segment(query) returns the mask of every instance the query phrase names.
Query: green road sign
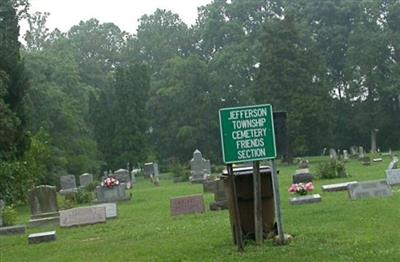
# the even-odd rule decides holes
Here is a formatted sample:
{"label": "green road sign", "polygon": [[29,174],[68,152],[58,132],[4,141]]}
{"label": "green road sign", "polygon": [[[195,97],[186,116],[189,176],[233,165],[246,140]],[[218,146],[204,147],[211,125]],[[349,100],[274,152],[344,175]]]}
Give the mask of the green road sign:
{"label": "green road sign", "polygon": [[220,129],[223,158],[224,163],[229,164],[236,163],[272,159],[276,158],[276,150],[272,110],[272,106],[268,104],[263,105],[259,105],[230,108],[223,108],[219,110]]}

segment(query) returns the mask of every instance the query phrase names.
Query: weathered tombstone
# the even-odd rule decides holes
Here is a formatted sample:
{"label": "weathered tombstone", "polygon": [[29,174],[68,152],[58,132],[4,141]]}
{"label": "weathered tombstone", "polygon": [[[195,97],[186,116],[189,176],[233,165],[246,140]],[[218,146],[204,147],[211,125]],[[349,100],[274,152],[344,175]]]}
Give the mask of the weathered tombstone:
{"label": "weathered tombstone", "polygon": [[296,171],[295,175],[292,176],[292,182],[293,184],[304,183],[312,182],[313,181],[313,177],[310,173],[308,168],[302,168],[304,169],[300,169],[296,170]]}
{"label": "weathered tombstone", "polygon": [[347,150],[343,150],[343,159],[344,161],[348,161],[349,159],[348,151]]}
{"label": "weathered tombstone", "polygon": [[366,156],[365,155],[364,150],[362,146],[359,146],[359,158],[362,159]]}
{"label": "weathered tombstone", "polygon": [[0,235],[12,235],[21,234],[25,234],[26,230],[26,226],[24,225],[16,225],[12,226],[0,227]]}
{"label": "weathered tombstone", "polygon": [[131,172],[131,178],[132,184],[135,184],[136,182],[136,175],[140,175],[139,174],[141,171],[141,169],[133,169]]}
{"label": "weathered tombstone", "polygon": [[212,180],[208,181],[204,181],[203,186],[203,193],[214,193],[216,190],[217,184],[216,180]]}
{"label": "weathered tombstone", "polygon": [[358,155],[358,148],[355,146],[351,146],[350,149],[350,153],[352,157],[354,157]]}
{"label": "weathered tombstone", "polygon": [[224,181],[219,179],[214,181],[215,182],[214,195],[214,202],[209,204],[210,210],[214,211],[228,209],[228,199],[227,195],[225,191]]}
{"label": "weathered tombstone", "polygon": [[80,187],[85,187],[92,183],[93,181],[93,175],[88,173],[86,173],[82,174],[79,178],[80,183]]}
{"label": "weathered tombstone", "polygon": [[397,157],[393,157],[393,158],[388,167],[388,170],[395,169],[399,168],[398,167],[398,161],[399,161]]}
{"label": "weathered tombstone", "polygon": [[302,159],[300,159],[299,163],[298,168],[301,169],[309,168],[309,164],[308,160]]}
{"label": "weathered tombstone", "polygon": [[29,226],[31,227],[49,225],[55,225],[59,223],[59,216],[57,203],[56,192],[56,187],[52,186],[45,185],[41,185],[34,188],[29,191],[29,201],[31,209],[31,218],[29,221]]}
{"label": "weathered tombstone", "polygon": [[347,191],[348,189],[348,185],[352,183],[357,183],[357,181],[350,181],[352,182],[339,183],[335,184],[325,185],[322,186],[322,190],[325,192],[332,192]]}
{"label": "weathered tombstone", "polygon": [[324,156],[326,155],[327,150],[326,146],[325,149],[324,147],[321,155]]}
{"label": "weathered tombstone", "polygon": [[200,183],[204,182],[211,173],[211,168],[210,161],[203,158],[201,153],[197,148],[193,153],[193,157],[190,163],[191,168],[190,175],[191,173],[190,180],[193,183]]}
{"label": "weathered tombstone", "polygon": [[61,176],[60,179],[60,183],[61,187],[60,194],[63,195],[64,195],[77,192],[76,179],[74,175],[67,175],[65,176]]}
{"label": "weathered tombstone", "polygon": [[99,203],[106,203],[122,201],[129,200],[130,198],[126,193],[126,185],[123,183],[118,184],[120,185],[116,185],[110,188],[109,188],[102,186],[97,186],[96,189],[96,196],[97,200],[94,202]]}
{"label": "weathered tombstone", "polygon": [[127,188],[128,189],[129,189],[133,186],[132,185],[131,177],[128,170],[124,169],[120,169],[116,171],[115,171],[113,175],[117,180],[125,184]]}
{"label": "weathered tombstone", "polygon": [[117,204],[115,203],[102,203],[104,204],[96,205],[97,206],[103,207],[105,208],[106,216],[107,219],[112,218],[116,218],[117,216]]}
{"label": "weathered tombstone", "polygon": [[382,180],[378,181],[370,181],[354,183],[348,185],[348,190],[349,198],[353,200],[356,200],[377,197],[388,197],[392,195],[392,193],[391,189],[386,180]]}
{"label": "weathered tombstone", "polygon": [[173,198],[170,199],[171,215],[174,216],[183,214],[204,213],[204,203],[203,196],[201,195],[195,195],[193,196],[188,196]]}
{"label": "weathered tombstone", "polygon": [[90,207],[82,207],[69,209],[60,211],[60,227],[69,227],[76,226],[93,224],[106,222],[106,206],[92,206]]}
{"label": "weathered tombstone", "polygon": [[56,231],[50,231],[48,232],[36,233],[28,235],[28,242],[29,244],[33,244],[45,242],[55,241],[56,239]]}
{"label": "weathered tombstone", "polygon": [[386,175],[386,179],[388,184],[392,186],[400,185],[400,169],[389,169],[385,171]]}
{"label": "weathered tombstone", "polygon": [[159,176],[158,164],[154,162],[144,163],[144,174],[146,178],[157,177]]}
{"label": "weathered tombstone", "polygon": [[329,150],[330,159],[332,160],[336,160],[338,159],[336,150],[332,148]]}
{"label": "weathered tombstone", "polygon": [[318,194],[314,194],[312,195],[299,196],[295,197],[289,199],[289,204],[294,205],[298,205],[316,203],[321,202],[321,196]]}

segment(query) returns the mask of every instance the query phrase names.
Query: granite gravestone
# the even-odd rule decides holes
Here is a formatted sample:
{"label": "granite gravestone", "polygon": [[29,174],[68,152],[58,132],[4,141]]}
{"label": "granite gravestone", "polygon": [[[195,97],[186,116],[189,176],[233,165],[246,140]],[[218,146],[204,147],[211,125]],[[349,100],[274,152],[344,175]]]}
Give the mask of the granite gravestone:
{"label": "granite gravestone", "polygon": [[316,203],[321,202],[321,196],[318,194],[314,194],[312,195],[299,196],[295,197],[289,199],[289,204],[294,205],[298,205]]}
{"label": "granite gravestone", "polygon": [[395,186],[400,185],[400,169],[389,169],[385,171],[386,175],[386,179],[388,184],[392,186]]}
{"label": "granite gravestone", "polygon": [[399,168],[398,167],[398,161],[399,161],[397,157],[393,157],[393,158],[388,167],[388,170],[395,169]]}
{"label": "granite gravestone", "polygon": [[67,175],[65,176],[61,176],[60,179],[60,183],[61,187],[60,194],[63,195],[64,195],[77,192],[76,179],[74,175]]}
{"label": "granite gravestone", "polygon": [[154,162],[144,163],[144,174],[146,178],[157,177],[159,176],[159,173],[158,164]]}
{"label": "granite gravestone", "polygon": [[358,151],[359,153],[359,158],[362,159],[366,156],[365,155],[364,150],[362,146],[360,146]]}
{"label": "granite gravestone", "polygon": [[350,149],[350,154],[352,158],[356,158],[358,155],[358,147],[356,146],[351,146]]}
{"label": "granite gravestone", "polygon": [[93,182],[93,175],[88,173],[86,173],[82,174],[79,178],[80,183],[80,187],[82,187],[82,188],[87,186]]}
{"label": "granite gravestone", "polygon": [[106,206],[92,206],[90,207],[82,207],[65,210],[60,211],[60,227],[69,227],[76,226],[93,224],[106,222]]}
{"label": "granite gravestone", "polygon": [[195,196],[191,196],[179,197],[170,199],[171,215],[174,216],[185,214],[203,213],[204,211],[204,203],[203,196],[201,195],[193,195]]}
{"label": "granite gravestone", "polygon": [[50,232],[45,232],[30,234],[28,237],[28,243],[31,244],[41,243],[46,242],[55,241],[56,239],[56,231],[48,231]]}
{"label": "granite gravestone", "polygon": [[331,148],[329,151],[330,159],[333,160],[337,160],[338,156],[337,158],[337,153],[335,149]]}
{"label": "granite gravestone", "polygon": [[125,183],[120,183],[109,188],[104,186],[97,186],[96,189],[96,196],[97,200],[94,202],[99,203],[105,203],[116,202],[128,200],[131,198],[126,194],[126,187]]}
{"label": "granite gravestone", "polygon": [[300,169],[296,170],[295,176],[294,174],[292,177],[292,182],[293,184],[304,183],[312,182],[313,181],[313,177],[310,173],[309,169],[307,168],[302,168],[304,169]]}
{"label": "granite gravestone", "polygon": [[388,197],[392,195],[392,193],[391,189],[386,180],[381,180],[379,181],[370,181],[354,183],[348,185],[348,190],[349,198],[353,200],[357,200],[362,199],[378,197]]}
{"label": "granite gravestone", "polygon": [[223,210],[228,209],[228,199],[227,195],[225,191],[224,181],[220,179],[214,181],[215,184],[214,189],[214,201],[216,201],[212,203],[211,202],[209,206],[211,211]]}
{"label": "granite gravestone", "polygon": [[343,159],[344,161],[348,161],[349,159],[348,151],[347,150],[343,150]]}
{"label": "granite gravestone", "polygon": [[325,185],[322,186],[322,190],[325,192],[330,192],[347,191],[348,189],[348,185],[351,183],[357,183],[357,181],[350,181],[352,182],[339,183],[335,184]]}
{"label": "granite gravestone", "polygon": [[200,183],[204,182],[211,173],[211,168],[210,161],[203,158],[201,153],[197,148],[193,153],[193,157],[190,162],[191,169],[190,174],[190,181],[193,183]]}
{"label": "granite gravestone", "polygon": [[129,189],[133,186],[132,185],[131,177],[128,170],[124,169],[120,169],[116,171],[115,171],[113,175],[119,182],[124,183],[125,183],[127,189]]}
{"label": "granite gravestone", "polygon": [[45,185],[41,185],[34,188],[29,191],[29,201],[31,209],[31,218],[29,221],[29,225],[30,227],[50,225],[54,225],[59,223],[59,217],[57,201],[56,192],[56,187],[52,186]]}
{"label": "granite gravestone", "polygon": [[117,204],[115,203],[102,203],[104,204],[97,205],[95,206],[105,207],[106,217],[107,219],[112,218],[116,218],[117,216]]}

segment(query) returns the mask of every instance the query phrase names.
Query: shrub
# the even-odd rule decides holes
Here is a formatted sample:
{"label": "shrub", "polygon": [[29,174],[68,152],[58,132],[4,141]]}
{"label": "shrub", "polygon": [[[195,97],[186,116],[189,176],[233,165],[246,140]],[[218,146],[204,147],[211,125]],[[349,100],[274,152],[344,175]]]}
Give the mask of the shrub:
{"label": "shrub", "polygon": [[17,213],[14,207],[15,206],[6,206],[3,210],[3,222],[5,226],[11,226],[16,224],[17,220]]}
{"label": "shrub", "polygon": [[170,166],[170,170],[173,174],[174,183],[175,182],[181,182],[188,181],[189,179],[189,174],[185,167],[178,162],[173,162]]}
{"label": "shrub", "polygon": [[345,168],[344,163],[340,161],[330,160],[331,161],[322,162],[318,164],[316,174],[317,172],[317,177],[321,178],[322,179],[330,179],[337,178],[346,177],[347,175]]}
{"label": "shrub", "polygon": [[90,204],[92,202],[93,198],[92,192],[81,188],[80,190],[79,188],[76,194],[76,202],[79,204]]}

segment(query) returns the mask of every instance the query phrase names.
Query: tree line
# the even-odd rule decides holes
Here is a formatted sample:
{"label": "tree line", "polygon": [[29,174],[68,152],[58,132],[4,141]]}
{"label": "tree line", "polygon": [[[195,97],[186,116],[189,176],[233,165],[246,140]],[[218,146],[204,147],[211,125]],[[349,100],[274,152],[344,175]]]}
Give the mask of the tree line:
{"label": "tree line", "polygon": [[[221,163],[218,114],[218,108],[265,103],[271,103],[276,111],[287,111],[288,143],[291,156],[320,154],[323,147],[346,148],[352,145],[370,146],[370,130],[378,129],[378,145],[383,150],[400,146],[400,27],[400,3],[395,0],[273,0],[214,0],[210,4],[198,8],[198,17],[195,25],[189,26],[171,11],[158,9],[153,14],[141,16],[136,34],[126,33],[112,23],[101,23],[95,18],[81,22],[66,32],[46,28],[47,13],[29,13],[29,1],[1,0],[0,8],[0,194],[11,199],[22,199],[26,188],[38,183],[57,184],[59,176],[65,174],[98,173],[149,161],[157,160],[166,166],[187,163],[196,147],[214,163]],[[24,36],[24,45],[20,45],[18,23],[22,18],[29,23],[29,30]],[[19,190],[14,190],[15,181],[21,182]]]}

